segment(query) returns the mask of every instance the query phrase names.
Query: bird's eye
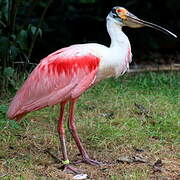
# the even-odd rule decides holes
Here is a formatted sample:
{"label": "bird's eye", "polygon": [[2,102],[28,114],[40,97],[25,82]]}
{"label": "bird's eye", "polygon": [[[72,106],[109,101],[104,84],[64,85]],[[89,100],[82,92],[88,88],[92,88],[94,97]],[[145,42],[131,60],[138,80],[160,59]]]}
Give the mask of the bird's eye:
{"label": "bird's eye", "polygon": [[118,16],[115,8],[112,8],[111,13],[112,11],[113,18],[119,17]]}
{"label": "bird's eye", "polygon": [[121,9],[117,9],[116,11],[117,13],[121,13],[123,11]]}

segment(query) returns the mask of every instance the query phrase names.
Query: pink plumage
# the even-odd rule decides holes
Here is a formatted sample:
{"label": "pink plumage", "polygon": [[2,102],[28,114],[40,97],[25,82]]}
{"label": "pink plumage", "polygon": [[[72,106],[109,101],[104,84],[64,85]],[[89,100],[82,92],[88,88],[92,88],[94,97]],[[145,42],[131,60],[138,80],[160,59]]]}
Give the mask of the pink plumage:
{"label": "pink plumage", "polygon": [[39,65],[34,69],[16,95],[10,105],[8,112],[8,118],[12,119],[16,118],[17,120],[27,113],[36,110],[49,106],[76,98],[80,95],[93,84],[98,68],[100,59],[88,52],[81,55],[80,49],[75,46],[69,46],[71,47],[61,49],[49,55],[41,61]]}

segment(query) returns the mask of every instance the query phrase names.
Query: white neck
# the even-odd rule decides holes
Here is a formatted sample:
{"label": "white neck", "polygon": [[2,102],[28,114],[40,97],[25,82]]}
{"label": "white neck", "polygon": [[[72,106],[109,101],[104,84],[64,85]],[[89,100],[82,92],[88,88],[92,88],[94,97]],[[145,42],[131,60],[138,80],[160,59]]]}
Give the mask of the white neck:
{"label": "white neck", "polygon": [[114,47],[121,46],[121,47],[125,45],[125,48],[128,44],[128,46],[130,45],[128,37],[123,33],[122,29],[122,25],[117,23],[114,19],[108,16],[107,17],[106,22],[107,30],[109,34],[111,39],[111,43],[110,48]]}
{"label": "white neck", "polygon": [[106,26],[107,24],[107,30],[109,34],[111,39],[111,43],[109,48],[105,47],[105,50],[103,47],[101,52],[101,49],[100,51],[102,56],[99,56],[103,59],[100,62],[99,70],[97,75],[96,82],[101,81],[99,80],[105,79],[111,77],[117,77],[125,72],[128,68],[131,61],[131,50],[130,43],[127,36],[122,32],[122,26],[120,22],[119,23],[114,20],[109,14],[107,17]]}

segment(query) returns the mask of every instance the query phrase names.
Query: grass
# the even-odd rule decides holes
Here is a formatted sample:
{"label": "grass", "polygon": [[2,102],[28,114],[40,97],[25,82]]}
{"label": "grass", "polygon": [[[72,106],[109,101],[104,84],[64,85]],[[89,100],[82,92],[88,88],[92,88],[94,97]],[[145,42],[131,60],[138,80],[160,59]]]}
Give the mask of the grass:
{"label": "grass", "polygon": [[[96,87],[92,88],[82,95],[78,102],[76,112],[76,122],[79,134],[91,157],[97,158],[99,160],[111,162],[117,162],[118,158],[125,157],[140,156],[146,159],[149,163],[119,163],[111,167],[93,167],[89,165],[81,164],[76,167],[84,170],[83,172],[88,174],[91,179],[125,180],[154,179],[178,179],[180,172],[179,164],[180,160],[178,139],[180,131],[179,125],[180,103],[180,77],[178,72],[160,73],[151,73],[153,72],[133,75],[125,75],[116,80],[110,79],[101,82]],[[58,136],[56,131],[57,117],[59,110],[59,105],[52,108],[46,108],[29,114],[19,123],[6,120],[5,115],[7,109],[6,105],[10,97],[1,100],[0,112],[0,179],[4,180],[57,179],[71,179],[73,175],[68,175],[58,168],[62,166],[53,160],[55,159],[43,151],[49,149],[53,153],[61,158],[61,154],[58,147],[59,143]],[[70,160],[76,160],[80,158],[76,147],[71,136],[67,130],[67,143]],[[163,165],[159,171],[153,170],[153,165],[158,159],[162,160]],[[143,151],[135,151],[139,149]]]}

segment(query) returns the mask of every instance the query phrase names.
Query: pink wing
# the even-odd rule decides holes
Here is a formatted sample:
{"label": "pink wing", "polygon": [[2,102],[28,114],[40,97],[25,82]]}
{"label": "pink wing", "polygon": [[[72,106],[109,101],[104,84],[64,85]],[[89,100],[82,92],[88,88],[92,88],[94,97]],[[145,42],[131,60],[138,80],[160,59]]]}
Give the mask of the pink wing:
{"label": "pink wing", "polygon": [[13,99],[11,103],[7,114],[10,119],[19,119],[27,113],[33,111],[65,101],[75,98],[79,96],[92,85],[96,77],[99,65],[100,59],[88,52],[88,49],[83,49],[82,51],[82,46],[77,45],[61,49],[51,54],[42,60],[39,64],[33,71],[23,85],[19,90],[16,95]]}

